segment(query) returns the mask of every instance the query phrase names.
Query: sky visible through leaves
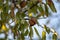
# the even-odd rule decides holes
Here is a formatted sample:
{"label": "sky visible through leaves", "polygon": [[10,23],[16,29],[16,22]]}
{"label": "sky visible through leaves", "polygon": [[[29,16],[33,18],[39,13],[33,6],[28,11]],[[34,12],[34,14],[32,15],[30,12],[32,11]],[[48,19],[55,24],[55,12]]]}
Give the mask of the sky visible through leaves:
{"label": "sky visible through leaves", "polygon": [[[40,24],[46,24],[47,21],[50,20],[49,24],[47,26],[49,26],[51,28],[55,29],[59,36],[60,36],[60,3],[58,3],[57,1],[53,0],[54,3],[57,10],[57,13],[53,14],[47,18],[45,19],[38,20]],[[36,27],[40,35],[42,35],[42,30],[43,30],[42,28],[36,27],[37,25],[33,26]],[[9,36],[8,37],[10,38],[13,39],[13,33],[11,33],[11,31],[9,32]],[[51,40],[51,38],[50,39],[52,33],[49,34],[49,36],[47,36],[47,40]],[[34,31],[34,35],[33,38],[34,40],[36,40],[36,38],[38,38]],[[0,34],[0,38],[3,38],[5,36],[4,34]],[[14,25],[14,23],[12,23],[11,25]],[[16,13],[17,9],[15,10]],[[53,13],[53,12],[52,12]],[[11,21],[10,21],[11,22]],[[10,33],[11,33],[11,34]],[[48,35],[48,34],[47,34]],[[27,38],[27,37],[26,38]]]}

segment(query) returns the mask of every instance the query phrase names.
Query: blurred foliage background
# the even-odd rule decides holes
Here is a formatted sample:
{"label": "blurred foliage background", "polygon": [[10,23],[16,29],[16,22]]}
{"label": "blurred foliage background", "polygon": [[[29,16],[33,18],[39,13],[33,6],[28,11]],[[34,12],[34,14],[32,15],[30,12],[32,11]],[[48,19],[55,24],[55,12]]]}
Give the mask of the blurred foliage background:
{"label": "blurred foliage background", "polygon": [[[51,14],[50,10],[55,13],[57,12],[57,11],[52,0],[45,0],[45,2],[42,1],[44,0],[0,0],[0,35],[2,33],[6,34],[5,35],[4,39],[2,38],[0,38],[0,40],[4,40],[8,40],[8,35],[9,33],[7,32],[11,31],[13,34],[13,38],[16,40],[25,40],[25,36],[29,36],[29,39],[32,40],[33,34],[33,29],[34,29],[39,39],[40,40],[46,40],[46,33],[48,33],[48,35],[51,31],[53,33],[52,38],[52,40],[57,40],[57,35],[56,31],[52,29],[52,31],[50,28],[43,24],[43,26],[39,24],[39,23],[38,19],[42,19],[46,18],[51,15]],[[38,30],[36,29],[37,28],[32,26],[37,25],[42,28],[43,28],[42,34],[42,38],[38,32]],[[48,23],[49,23],[49,22],[48,21]],[[14,24],[13,25],[13,23],[14,23]],[[33,28],[32,29],[32,27],[33,27]]]}

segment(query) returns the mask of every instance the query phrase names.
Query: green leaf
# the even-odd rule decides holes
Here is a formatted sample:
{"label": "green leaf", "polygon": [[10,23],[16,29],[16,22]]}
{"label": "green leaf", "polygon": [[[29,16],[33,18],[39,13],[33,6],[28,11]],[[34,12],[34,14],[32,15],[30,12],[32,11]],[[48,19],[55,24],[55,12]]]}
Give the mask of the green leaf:
{"label": "green leaf", "polygon": [[34,26],[34,29],[36,33],[39,38],[40,40],[41,38],[36,28]]}
{"label": "green leaf", "polygon": [[3,23],[8,21],[9,17],[8,18],[8,13],[1,13],[1,19]]}
{"label": "green leaf", "polygon": [[23,32],[24,32],[25,28],[25,25],[24,24],[20,24],[20,31]]}
{"label": "green leaf", "polygon": [[48,13],[49,13],[47,5],[45,3],[45,14],[48,18]]}
{"label": "green leaf", "polygon": [[2,21],[0,19],[0,30],[2,26]]}
{"label": "green leaf", "polygon": [[44,28],[49,35],[50,32],[50,28],[49,28],[45,25],[44,24]]}
{"label": "green leaf", "polygon": [[31,26],[30,28],[30,31],[29,34],[31,40],[33,36],[33,30]]}
{"label": "green leaf", "polygon": [[24,40],[25,38],[24,37],[24,33],[21,33],[21,39]]}
{"label": "green leaf", "polygon": [[39,22],[38,21],[37,19],[37,25],[40,26]]}
{"label": "green leaf", "polygon": [[16,17],[18,20],[21,19],[20,13],[18,11],[16,14]]}
{"label": "green leaf", "polygon": [[8,4],[7,2],[7,4],[3,4],[3,11],[4,13],[8,13],[8,11],[10,8]]}
{"label": "green leaf", "polygon": [[53,2],[52,0],[46,0],[46,2],[49,6],[53,12],[57,12]]}
{"label": "green leaf", "polygon": [[0,40],[6,40],[8,39],[2,38],[0,38]]}
{"label": "green leaf", "polygon": [[40,15],[40,16],[44,16],[44,8],[43,10],[42,6],[41,4],[39,8],[38,6],[38,8],[41,14]]}
{"label": "green leaf", "polygon": [[23,18],[27,15],[25,13],[20,13],[21,17]]}
{"label": "green leaf", "polygon": [[42,40],[46,40],[46,32],[44,31],[42,31]]}
{"label": "green leaf", "polygon": [[3,0],[0,0],[0,6],[3,5]]}
{"label": "green leaf", "polygon": [[54,33],[52,36],[52,40],[57,40],[57,33]]}
{"label": "green leaf", "polygon": [[28,2],[27,6],[30,8],[33,3],[31,0],[30,2]]}
{"label": "green leaf", "polygon": [[26,36],[27,36],[29,32],[28,29],[27,29],[24,34]]}
{"label": "green leaf", "polygon": [[26,29],[27,29],[29,24],[27,24],[29,23],[25,20],[24,24]]}
{"label": "green leaf", "polygon": [[33,8],[28,10],[29,13],[34,13],[35,15],[37,11],[37,7],[35,5]]}

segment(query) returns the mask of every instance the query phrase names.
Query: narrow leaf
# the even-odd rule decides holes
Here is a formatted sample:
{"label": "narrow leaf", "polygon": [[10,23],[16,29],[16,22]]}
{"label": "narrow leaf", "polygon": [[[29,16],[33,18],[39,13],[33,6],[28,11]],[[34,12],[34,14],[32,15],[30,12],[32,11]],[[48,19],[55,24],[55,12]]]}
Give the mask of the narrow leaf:
{"label": "narrow leaf", "polygon": [[21,39],[24,40],[25,38],[24,37],[24,33],[21,33]]}
{"label": "narrow leaf", "polygon": [[46,30],[49,35],[50,32],[50,28],[48,28],[45,24],[44,26],[45,31]]}
{"label": "narrow leaf", "polygon": [[49,14],[48,9],[47,5],[45,5],[45,6],[45,14],[48,18],[48,12]]}
{"label": "narrow leaf", "polygon": [[43,10],[42,6],[41,4],[39,8],[38,6],[38,8],[41,14],[40,15],[40,16],[44,16],[44,8]]}
{"label": "narrow leaf", "polygon": [[30,33],[29,34],[31,40],[33,36],[33,30],[31,26],[30,28]]}
{"label": "narrow leaf", "polygon": [[46,2],[49,6],[53,12],[57,12],[53,2],[52,0],[46,0]]}
{"label": "narrow leaf", "polygon": [[54,33],[52,36],[52,40],[57,40],[57,33]]}
{"label": "narrow leaf", "polygon": [[26,36],[27,36],[29,32],[28,29],[27,29],[24,34]]}
{"label": "narrow leaf", "polygon": [[46,32],[44,31],[42,31],[42,40],[46,40]]}
{"label": "narrow leaf", "polygon": [[39,38],[40,40],[41,38],[36,28],[34,26],[34,29],[36,33]]}

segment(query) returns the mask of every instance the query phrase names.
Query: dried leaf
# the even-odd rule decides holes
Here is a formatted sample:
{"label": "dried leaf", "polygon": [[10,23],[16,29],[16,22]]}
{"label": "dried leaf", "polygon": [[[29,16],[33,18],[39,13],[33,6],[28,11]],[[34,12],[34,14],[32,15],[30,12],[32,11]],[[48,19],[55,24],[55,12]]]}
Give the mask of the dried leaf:
{"label": "dried leaf", "polygon": [[37,21],[36,22],[36,18],[32,17],[29,21],[30,26],[34,26],[35,25]]}
{"label": "dried leaf", "polygon": [[12,4],[11,7],[11,16],[13,19],[14,15],[14,4]]}
{"label": "dried leaf", "polygon": [[26,1],[22,1],[20,4],[21,8],[25,7],[27,3]]}

